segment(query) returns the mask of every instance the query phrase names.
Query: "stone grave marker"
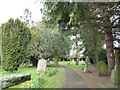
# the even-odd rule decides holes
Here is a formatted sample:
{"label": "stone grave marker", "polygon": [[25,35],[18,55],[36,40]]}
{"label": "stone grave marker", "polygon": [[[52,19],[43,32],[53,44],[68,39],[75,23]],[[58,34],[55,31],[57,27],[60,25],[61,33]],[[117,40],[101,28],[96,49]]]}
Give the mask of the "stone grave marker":
{"label": "stone grave marker", "polygon": [[104,61],[100,61],[99,63],[98,61],[97,67],[99,76],[101,77],[105,77],[108,76],[108,69],[107,65]]}
{"label": "stone grave marker", "polygon": [[73,58],[72,61],[73,64],[75,62]]}
{"label": "stone grave marker", "polygon": [[79,65],[79,59],[76,59],[76,65]]}
{"label": "stone grave marker", "polygon": [[37,70],[37,74],[40,74],[45,73],[46,67],[46,65],[47,61],[43,59],[42,59],[38,61]]}
{"label": "stone grave marker", "polygon": [[89,72],[88,65],[88,59],[90,58],[86,57],[85,64],[84,72],[86,73]]}
{"label": "stone grave marker", "polygon": [[115,59],[115,67],[112,71],[111,78],[112,82],[116,85],[119,85],[120,87],[120,55],[118,50],[115,50],[115,55],[114,53]]}
{"label": "stone grave marker", "polygon": [[53,61],[50,61],[50,63],[53,63]]}

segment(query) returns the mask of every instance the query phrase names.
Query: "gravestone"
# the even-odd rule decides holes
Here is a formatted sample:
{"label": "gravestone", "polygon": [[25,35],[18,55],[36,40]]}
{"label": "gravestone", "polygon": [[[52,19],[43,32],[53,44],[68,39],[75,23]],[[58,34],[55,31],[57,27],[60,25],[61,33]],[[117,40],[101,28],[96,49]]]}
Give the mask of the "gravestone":
{"label": "gravestone", "polygon": [[37,70],[37,74],[40,74],[45,73],[46,67],[46,63],[47,61],[43,59],[42,59],[38,61]]}
{"label": "gravestone", "polygon": [[76,65],[79,65],[79,59],[76,59]]}
{"label": "gravestone", "polygon": [[70,57],[69,60],[68,64],[70,64],[72,60]]}
{"label": "gravestone", "polygon": [[108,69],[107,65],[104,61],[100,61],[99,63],[98,61],[97,67],[99,76],[101,77],[105,77],[108,76]]}
{"label": "gravestone", "polygon": [[89,72],[88,65],[88,57],[86,57],[85,64],[84,72],[86,73]]}
{"label": "gravestone", "polygon": [[111,78],[112,82],[116,85],[119,85],[120,87],[120,55],[118,50],[115,50],[115,55],[114,53],[115,59],[115,67],[112,71]]}
{"label": "gravestone", "polygon": [[50,61],[50,63],[53,63],[53,61]]}
{"label": "gravestone", "polygon": [[85,61],[81,60],[82,63]]}
{"label": "gravestone", "polygon": [[73,58],[72,61],[73,64],[75,62]]}

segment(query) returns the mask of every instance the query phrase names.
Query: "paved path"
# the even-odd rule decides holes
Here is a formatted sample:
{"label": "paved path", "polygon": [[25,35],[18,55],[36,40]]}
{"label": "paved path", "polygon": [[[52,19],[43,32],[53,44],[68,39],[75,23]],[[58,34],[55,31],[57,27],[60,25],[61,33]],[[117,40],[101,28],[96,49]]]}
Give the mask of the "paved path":
{"label": "paved path", "polygon": [[67,66],[65,65],[63,65],[66,71],[66,76],[67,74],[66,78],[67,76],[66,87],[64,88],[87,88],[87,87],[84,82],[84,81],[81,76],[80,76],[73,70]]}

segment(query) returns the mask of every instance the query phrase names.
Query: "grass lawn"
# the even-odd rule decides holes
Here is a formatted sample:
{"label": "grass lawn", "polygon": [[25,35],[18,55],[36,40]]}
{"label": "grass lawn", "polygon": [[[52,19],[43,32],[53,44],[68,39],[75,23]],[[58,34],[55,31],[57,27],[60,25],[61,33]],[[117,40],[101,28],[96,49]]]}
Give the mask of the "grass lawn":
{"label": "grass lawn", "polygon": [[66,80],[66,76],[65,69],[61,67],[56,68],[59,69],[59,72],[53,76],[50,77],[46,76],[45,75],[45,79],[48,81],[42,85],[44,86],[42,87],[47,88],[64,88],[65,80]]}
{"label": "grass lawn", "polygon": [[58,62],[62,64],[66,64],[70,67],[73,68],[77,68],[83,70],[85,66],[85,62],[80,61],[78,66],[77,64],[76,66],[76,62],[72,62],[72,60],[69,65],[69,61],[60,61],[62,62]]}
{"label": "grass lawn", "polygon": [[[46,72],[45,74],[41,75],[37,75],[36,70],[38,68],[34,67],[26,67],[28,68],[23,68],[17,71],[12,73],[8,72],[4,72],[1,68],[0,71],[3,71],[1,72],[0,73],[0,75],[3,76],[9,74],[25,73],[31,73],[31,80],[29,81],[24,82],[14,86],[8,88],[27,88],[27,84],[28,85],[32,82],[38,79],[38,77],[40,77],[44,78],[45,81],[41,87],[42,88],[63,88],[64,87],[64,83],[66,79],[66,75],[65,71],[63,67],[47,67]],[[49,77],[49,72],[55,71],[56,69],[57,71],[57,73],[50,76]]]}
{"label": "grass lawn", "polygon": [[31,67],[29,68],[24,68],[20,69],[17,71],[11,72],[7,72],[1,69],[0,70],[0,76],[4,76],[9,74],[13,74],[24,73],[31,73],[32,75],[31,79],[32,78],[36,78],[37,74],[36,76],[36,67]]}

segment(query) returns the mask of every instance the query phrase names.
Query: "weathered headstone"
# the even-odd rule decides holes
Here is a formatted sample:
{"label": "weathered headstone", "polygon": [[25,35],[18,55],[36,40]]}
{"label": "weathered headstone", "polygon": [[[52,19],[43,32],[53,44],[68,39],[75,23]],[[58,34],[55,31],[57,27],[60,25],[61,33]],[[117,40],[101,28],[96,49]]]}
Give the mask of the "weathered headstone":
{"label": "weathered headstone", "polygon": [[88,57],[86,57],[85,64],[84,72],[86,73],[89,72],[88,65]]}
{"label": "weathered headstone", "polygon": [[111,78],[112,82],[116,85],[119,85],[120,87],[120,55],[118,50],[115,50],[115,55],[114,53],[115,59],[115,63],[116,63],[115,67],[112,71]]}
{"label": "weathered headstone", "polygon": [[43,59],[42,59],[38,61],[37,70],[37,74],[40,74],[45,73],[46,67],[46,63],[47,61]]}
{"label": "weathered headstone", "polygon": [[73,58],[72,61],[73,64],[75,62]]}
{"label": "weathered headstone", "polygon": [[79,59],[76,59],[76,65],[79,65]]}
{"label": "weathered headstone", "polygon": [[99,76],[101,77],[105,77],[108,76],[108,69],[107,65],[104,61],[100,61],[99,63],[98,61],[97,67]]}
{"label": "weathered headstone", "polygon": [[120,66],[119,68],[115,65],[114,71],[113,69],[112,71],[111,78],[112,82],[116,85],[120,85]]}
{"label": "weathered headstone", "polygon": [[81,60],[82,63],[85,61]]}
{"label": "weathered headstone", "polygon": [[53,61],[50,61],[50,63],[53,63]]}

